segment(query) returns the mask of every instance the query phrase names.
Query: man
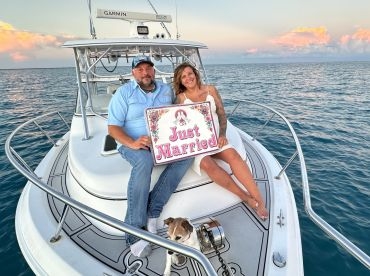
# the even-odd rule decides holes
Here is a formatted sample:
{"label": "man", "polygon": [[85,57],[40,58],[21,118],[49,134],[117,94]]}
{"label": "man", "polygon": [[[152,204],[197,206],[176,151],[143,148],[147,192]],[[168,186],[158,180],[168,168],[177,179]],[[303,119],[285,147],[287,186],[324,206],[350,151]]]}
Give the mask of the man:
{"label": "man", "polygon": [[[167,165],[151,192],[150,191],[151,174],[153,167],[153,160],[150,151],[150,140],[148,136],[144,114],[145,108],[172,104],[174,100],[174,95],[169,85],[155,81],[155,74],[154,65],[148,56],[138,56],[133,59],[132,66],[132,73],[135,79],[118,88],[110,103],[108,113],[108,132],[115,139],[119,145],[118,150],[123,158],[131,164],[132,168],[127,190],[127,198],[128,204],[125,222],[130,225],[143,229],[147,228],[150,232],[156,233],[156,222],[163,208],[176,188],[192,162],[192,159],[181,160]],[[138,257],[145,257],[150,254],[151,248],[149,243],[132,235],[126,234],[126,240],[130,248],[132,254]]]}

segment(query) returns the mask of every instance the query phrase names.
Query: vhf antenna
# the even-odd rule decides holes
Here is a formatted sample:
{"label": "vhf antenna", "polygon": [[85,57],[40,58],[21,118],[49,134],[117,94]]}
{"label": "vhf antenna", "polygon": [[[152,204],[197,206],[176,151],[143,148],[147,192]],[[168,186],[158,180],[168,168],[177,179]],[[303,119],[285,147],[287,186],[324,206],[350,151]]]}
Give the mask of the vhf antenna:
{"label": "vhf antenna", "polygon": [[[161,26],[165,29],[169,38],[171,38],[171,35],[166,26],[164,23],[165,22],[160,22]],[[157,16],[158,14],[158,13],[154,6],[153,5],[150,0],[147,0],[150,5],[154,11]]]}
{"label": "vhf antenna", "polygon": [[92,18],[91,13],[91,0],[87,0],[88,4],[89,12],[90,30],[90,33],[93,39],[96,39],[97,38],[96,35],[95,29]]}
{"label": "vhf antenna", "polygon": [[176,38],[177,40],[181,37],[180,36],[178,29],[178,10],[177,1],[175,0],[176,12],[175,17],[176,15]]}

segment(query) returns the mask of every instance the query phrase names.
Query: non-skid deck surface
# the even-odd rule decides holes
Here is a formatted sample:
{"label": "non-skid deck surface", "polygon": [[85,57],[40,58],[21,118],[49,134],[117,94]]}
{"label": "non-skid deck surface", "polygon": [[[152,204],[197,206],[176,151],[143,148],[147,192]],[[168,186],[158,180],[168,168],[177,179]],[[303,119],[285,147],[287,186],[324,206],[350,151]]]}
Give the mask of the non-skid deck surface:
{"label": "non-skid deck surface", "polygon": [[[152,246],[153,251],[149,258],[137,258],[131,255],[129,250],[126,246],[124,235],[120,236],[105,233],[92,224],[83,214],[70,208],[63,228],[64,232],[84,250],[105,264],[121,273],[127,273],[127,275],[162,275],[166,260],[166,250],[155,245]],[[219,250],[223,259],[228,263],[235,275],[263,275],[265,258],[268,238],[267,222],[261,222],[250,209],[243,204],[239,203],[227,209],[209,215],[217,220],[223,228],[226,239],[224,246]],[[269,207],[269,185],[266,169],[257,153],[246,143],[247,154],[251,162],[252,171],[260,188],[266,199],[268,209]],[[54,188],[68,195],[65,180],[68,167],[67,160],[67,144],[53,167],[48,183]],[[188,257],[185,262],[179,266],[172,265],[172,275],[206,275],[201,266]],[[64,206],[60,201],[48,196],[49,205],[56,220],[60,220]],[[206,254],[219,275],[224,275],[219,258],[215,252]],[[191,222],[195,225],[207,218],[202,217]],[[166,229],[159,229],[159,235],[166,237]]]}

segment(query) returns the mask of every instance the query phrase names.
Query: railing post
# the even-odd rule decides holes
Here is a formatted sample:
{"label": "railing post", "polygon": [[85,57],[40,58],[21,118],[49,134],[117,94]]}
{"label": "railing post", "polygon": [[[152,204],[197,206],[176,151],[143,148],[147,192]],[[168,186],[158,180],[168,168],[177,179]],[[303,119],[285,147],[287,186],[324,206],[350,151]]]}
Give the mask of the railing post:
{"label": "railing post", "polygon": [[231,111],[229,116],[233,116],[234,113],[237,109],[241,103],[240,101],[238,102],[237,103],[235,107],[234,107],[232,111]]}
{"label": "railing post", "polygon": [[256,135],[255,134],[252,138],[253,141],[256,140],[259,135],[259,134],[272,119],[275,115],[275,113],[273,113],[270,118],[266,121],[264,125],[258,129]]}
{"label": "railing post", "polygon": [[67,214],[68,211],[70,207],[68,204],[65,204],[63,210],[61,219],[58,225],[57,230],[55,234],[50,240],[51,243],[54,243],[60,240],[61,236],[60,233],[62,229],[62,227],[65,221]]}
{"label": "railing post", "polygon": [[34,123],[40,130],[48,139],[54,146],[57,146],[56,142],[50,137],[46,131],[44,131],[42,127],[35,121],[34,122]]}
{"label": "railing post", "polygon": [[65,124],[68,129],[70,129],[70,127],[64,118],[59,111],[57,113],[58,115]]}
{"label": "railing post", "polygon": [[275,178],[278,179],[280,179],[281,176],[292,162],[298,154],[298,151],[295,151],[295,152],[292,156],[288,161],[286,164]]}
{"label": "railing post", "polygon": [[29,172],[30,173],[36,176],[37,177],[38,177],[34,172],[32,169],[23,159],[13,148],[14,147],[10,147],[10,151],[14,156]]}

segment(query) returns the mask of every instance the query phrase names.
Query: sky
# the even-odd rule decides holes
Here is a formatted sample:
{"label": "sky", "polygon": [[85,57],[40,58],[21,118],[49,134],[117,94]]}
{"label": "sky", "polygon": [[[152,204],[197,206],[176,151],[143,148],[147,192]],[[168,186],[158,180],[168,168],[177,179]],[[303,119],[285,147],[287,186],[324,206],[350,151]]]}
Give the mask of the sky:
{"label": "sky", "polygon": [[[351,61],[370,61],[370,0],[211,0],[151,0],[158,13],[171,15],[174,22],[166,24],[174,39],[178,33],[181,39],[202,42],[209,47],[202,52],[204,63],[237,63]],[[0,69],[27,68],[48,68],[74,66],[72,50],[60,48],[65,41],[90,37],[88,0],[14,0],[10,1],[0,0]],[[113,9],[115,10],[154,13],[147,0],[91,0],[91,15],[98,38],[123,37],[128,35],[129,25],[127,21],[95,18],[97,8]],[[149,23],[150,32],[149,36],[166,32],[156,23]]]}

